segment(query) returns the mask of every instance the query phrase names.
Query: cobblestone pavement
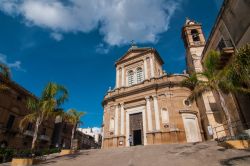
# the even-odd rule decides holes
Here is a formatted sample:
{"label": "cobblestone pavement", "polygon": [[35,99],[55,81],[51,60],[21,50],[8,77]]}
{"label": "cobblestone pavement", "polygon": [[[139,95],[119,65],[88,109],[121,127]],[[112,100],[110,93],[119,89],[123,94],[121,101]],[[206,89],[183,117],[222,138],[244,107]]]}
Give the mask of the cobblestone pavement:
{"label": "cobblestone pavement", "polygon": [[48,160],[39,166],[49,165],[47,166],[237,166],[250,166],[250,150],[237,150],[227,149],[217,146],[216,142],[203,142],[205,143],[191,144],[181,144],[159,145],[139,146],[128,148],[105,149],[97,150],[90,150],[82,151],[78,154],[61,157],[58,157],[54,159]]}

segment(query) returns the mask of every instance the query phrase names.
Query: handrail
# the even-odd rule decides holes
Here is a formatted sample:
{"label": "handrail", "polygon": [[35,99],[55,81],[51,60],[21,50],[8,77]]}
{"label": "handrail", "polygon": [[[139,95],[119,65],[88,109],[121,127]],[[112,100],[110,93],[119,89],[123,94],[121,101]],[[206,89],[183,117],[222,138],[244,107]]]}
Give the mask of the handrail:
{"label": "handrail", "polygon": [[[215,127],[213,127],[213,131],[215,132],[217,141],[222,142],[220,141],[224,141],[228,139],[233,139],[237,138],[242,135],[244,135],[243,132],[246,129],[250,129],[250,122],[243,123],[239,120],[235,120],[237,121],[230,122],[232,123],[230,124],[227,122]],[[230,130],[230,126],[233,129],[234,133],[234,135],[231,135],[231,132],[227,132]],[[219,138],[219,134],[222,132],[224,132],[225,135],[220,137]],[[220,128],[223,127],[223,129],[218,130],[218,128]]]}

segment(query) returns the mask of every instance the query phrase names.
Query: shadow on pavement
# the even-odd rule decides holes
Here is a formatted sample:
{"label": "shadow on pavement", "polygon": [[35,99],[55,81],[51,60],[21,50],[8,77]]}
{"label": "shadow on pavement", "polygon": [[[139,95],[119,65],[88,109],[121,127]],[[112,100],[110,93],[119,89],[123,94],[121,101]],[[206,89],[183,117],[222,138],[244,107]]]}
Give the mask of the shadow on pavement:
{"label": "shadow on pavement", "polygon": [[219,163],[223,166],[229,166],[240,165],[245,164],[250,162],[250,155],[245,155],[247,156],[240,156],[227,159],[219,161],[221,162]]}
{"label": "shadow on pavement", "polygon": [[75,159],[79,156],[84,155],[89,155],[89,152],[78,152],[80,153],[73,154],[62,156],[57,156],[53,158],[49,159],[44,162],[43,162],[38,165],[43,165],[52,164],[57,162],[58,161],[54,159],[58,159],[61,158],[63,160],[71,160]]}

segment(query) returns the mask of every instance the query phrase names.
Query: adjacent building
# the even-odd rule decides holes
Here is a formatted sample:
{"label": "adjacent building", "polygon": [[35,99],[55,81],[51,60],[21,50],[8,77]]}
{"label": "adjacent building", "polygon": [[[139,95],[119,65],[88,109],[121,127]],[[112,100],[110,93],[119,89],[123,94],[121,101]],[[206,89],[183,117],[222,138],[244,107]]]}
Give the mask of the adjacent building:
{"label": "adjacent building", "polygon": [[96,149],[100,147],[100,144],[99,146],[98,142],[95,141],[95,137],[94,137],[90,135],[86,134],[79,130],[77,130],[76,133],[76,137],[75,137],[77,141],[78,149]]}
{"label": "adjacent building", "polygon": [[[230,59],[239,48],[245,45],[250,42],[250,16],[249,18],[250,10],[250,4],[248,0],[224,0],[224,2],[217,17],[216,21],[212,29],[206,44],[202,53],[202,62],[206,58],[210,50],[215,50],[220,51],[222,56],[221,59],[221,64],[219,67],[219,69],[223,68],[229,61]],[[236,124],[238,125],[242,124],[245,130],[250,129],[250,115],[249,111],[250,105],[250,95],[243,94],[237,93],[232,94],[223,96],[226,98],[228,107],[232,110],[231,114],[234,118],[235,116],[240,123]],[[238,115],[234,115],[236,111]]]}
{"label": "adjacent building", "polygon": [[51,146],[65,149],[69,149],[71,146],[71,136],[73,125],[70,124],[63,120],[64,119],[60,116],[57,116],[55,119],[54,129],[52,137],[52,142]]}
{"label": "adjacent building", "polygon": [[[19,127],[19,123],[22,118],[29,113],[29,111],[26,106],[26,102],[28,98],[36,98],[35,96],[25,89],[10,79],[6,79],[0,72],[0,81],[8,87],[8,89],[0,92],[0,147],[6,147],[20,149],[27,149],[31,147],[32,140],[34,128],[34,124],[28,122],[23,131],[21,131]],[[48,148],[51,143],[51,139],[54,128],[54,121],[51,119],[43,122],[42,126],[40,128],[37,144],[37,147],[42,148]]]}
{"label": "adjacent building", "polygon": [[187,78],[187,75],[180,74],[172,75],[168,75],[163,71],[162,66],[164,62],[158,52],[153,48],[139,48],[134,45],[116,62],[116,86],[113,90],[109,90],[105,96],[102,104],[104,108],[103,123],[103,148],[130,146],[130,139],[132,139],[132,145],[144,145],[168,143],[198,142],[203,140],[203,131],[201,127],[199,110],[196,105],[196,102],[192,103],[187,100],[188,96],[192,93],[189,88],[181,86],[181,81]]}
{"label": "adjacent building", "polygon": [[94,138],[95,141],[98,145],[98,147],[101,147],[102,139],[102,133],[101,128],[96,128],[96,127],[94,128],[78,128],[77,130],[81,132]]}

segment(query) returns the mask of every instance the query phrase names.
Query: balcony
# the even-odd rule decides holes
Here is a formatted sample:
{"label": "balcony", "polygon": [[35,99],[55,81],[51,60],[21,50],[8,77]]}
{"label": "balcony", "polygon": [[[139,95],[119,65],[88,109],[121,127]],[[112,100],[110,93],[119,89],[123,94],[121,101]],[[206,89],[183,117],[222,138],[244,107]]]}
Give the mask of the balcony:
{"label": "balcony", "polygon": [[50,140],[49,136],[45,135],[40,135],[39,139],[45,141],[50,141]]}
{"label": "balcony", "polygon": [[23,134],[26,136],[30,136],[33,137],[34,133],[34,132],[30,130],[26,130]]}
{"label": "balcony", "polygon": [[233,55],[234,53],[234,48],[232,47],[226,47],[222,49],[221,54],[220,61],[218,66],[217,69],[221,70],[221,69],[225,67],[225,66],[229,61]]}

